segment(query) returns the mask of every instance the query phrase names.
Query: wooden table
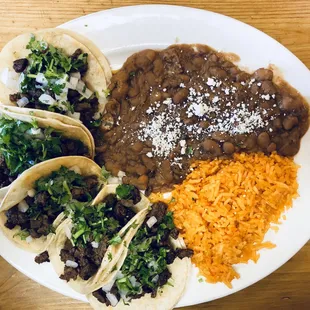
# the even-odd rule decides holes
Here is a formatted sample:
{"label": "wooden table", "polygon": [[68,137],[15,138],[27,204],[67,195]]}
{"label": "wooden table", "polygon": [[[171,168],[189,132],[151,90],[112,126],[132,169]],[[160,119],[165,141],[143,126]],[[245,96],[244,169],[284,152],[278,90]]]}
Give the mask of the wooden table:
{"label": "wooden table", "polygon": [[[258,0],[254,1],[234,0],[181,0],[179,1],[156,1],[161,4],[175,4],[205,9],[231,16],[249,24],[263,31],[279,41],[290,50],[310,68],[310,0],[301,1],[291,0]],[[287,263],[273,274],[252,286],[235,294],[216,301],[187,308],[185,309],[227,309],[231,310],[260,309],[310,309],[310,242],[300,252]],[[23,32],[28,32],[37,29],[56,26],[74,18],[94,12],[105,9],[127,5],[155,3],[155,1],[112,0],[108,1],[92,0],[55,0],[51,1],[35,0],[1,0],[0,5],[0,47],[15,36]],[[77,310],[90,309],[88,305],[63,296],[47,289],[24,276],[0,258],[0,310],[37,310],[41,309],[50,310],[60,310],[73,309]]]}

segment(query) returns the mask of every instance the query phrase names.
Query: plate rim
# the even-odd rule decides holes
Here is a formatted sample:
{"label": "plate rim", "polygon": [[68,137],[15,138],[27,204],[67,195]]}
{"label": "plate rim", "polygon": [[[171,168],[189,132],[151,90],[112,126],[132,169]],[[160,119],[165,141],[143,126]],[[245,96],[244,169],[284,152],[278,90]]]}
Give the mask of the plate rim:
{"label": "plate rim", "polygon": [[[205,13],[215,15],[220,18],[229,20],[230,22],[242,24],[244,26],[246,26],[257,33],[264,36],[270,40],[271,39],[281,48],[286,50],[290,55],[294,57],[295,61],[297,61],[301,64],[310,72],[309,68],[292,52],[278,41],[272,37],[260,30],[246,23],[226,15],[208,10],[201,9],[190,7],[173,5],[150,4],[146,4],[142,5],[133,5],[114,8],[103,10],[82,16],[76,18],[62,24],[56,27],[63,28],[70,27],[70,23],[79,22],[97,15],[107,14],[119,11],[126,11],[135,8],[145,8],[149,9],[160,8],[164,9],[165,8],[181,10],[190,10],[199,12],[201,14]],[[281,259],[281,263],[276,268],[271,268],[260,276],[255,278],[255,280],[251,281],[237,289],[233,289],[228,293],[219,294],[218,296],[207,301],[201,300],[197,302],[186,303],[187,306],[206,302],[228,296],[246,288],[250,286],[268,276],[282,266],[289,260],[299,252],[302,247],[309,241],[310,237],[309,236],[300,242],[297,248],[288,258],[286,257]],[[54,287],[53,288],[48,284],[44,283],[44,281],[39,281],[35,279],[29,273],[24,271],[20,266],[15,264],[6,257],[5,252],[0,249],[0,253],[3,258],[15,268],[24,274],[28,277],[44,286],[61,294],[69,297],[74,298],[70,295]],[[85,302],[85,300],[79,299],[80,300]]]}

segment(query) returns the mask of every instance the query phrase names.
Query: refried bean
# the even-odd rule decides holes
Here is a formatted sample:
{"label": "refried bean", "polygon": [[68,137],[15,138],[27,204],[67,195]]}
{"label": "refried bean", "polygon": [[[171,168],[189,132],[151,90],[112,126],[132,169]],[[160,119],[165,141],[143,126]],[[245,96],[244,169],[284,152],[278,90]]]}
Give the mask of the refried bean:
{"label": "refried bean", "polygon": [[261,152],[269,154],[275,151],[284,156],[294,156],[299,150],[301,139],[309,127],[308,105],[296,91],[286,85],[280,85],[273,82],[273,71],[261,68],[250,74],[241,70],[221,54],[204,45],[173,45],[162,51],[144,50],[129,57],[123,66],[112,78],[109,88],[110,94],[102,124],[96,135],[97,161],[115,176],[122,170],[126,173],[122,182],[134,185],[148,193],[153,192],[170,190],[173,184],[181,183],[186,176],[193,161],[220,157],[228,157],[237,152]]}

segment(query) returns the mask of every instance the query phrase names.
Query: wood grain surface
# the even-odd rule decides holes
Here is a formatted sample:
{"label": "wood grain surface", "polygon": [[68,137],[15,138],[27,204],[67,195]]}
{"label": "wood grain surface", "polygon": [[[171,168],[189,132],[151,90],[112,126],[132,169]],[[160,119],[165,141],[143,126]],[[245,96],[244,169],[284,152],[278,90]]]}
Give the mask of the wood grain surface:
{"label": "wood grain surface", "polygon": [[[289,0],[258,0],[254,1],[234,0],[210,0],[150,1],[112,0],[108,1],[92,0],[55,0],[51,1],[33,0],[0,0],[0,48],[9,40],[20,33],[48,27],[53,27],[72,19],[101,10],[121,6],[141,4],[172,4],[188,6],[209,10],[233,17],[249,24],[263,31],[277,40],[289,49],[310,68],[310,0],[301,1]],[[252,286],[233,295],[205,304],[185,308],[189,310],[204,309],[252,310],[259,309],[292,309],[297,310],[310,309],[310,242],[302,250],[283,266],[271,275]],[[41,309],[50,310],[65,310],[69,309],[82,310],[90,310],[88,305],[63,296],[48,289],[36,283],[20,273],[0,257],[0,310],[37,310]],[[268,45],[265,52],[268,53]]]}

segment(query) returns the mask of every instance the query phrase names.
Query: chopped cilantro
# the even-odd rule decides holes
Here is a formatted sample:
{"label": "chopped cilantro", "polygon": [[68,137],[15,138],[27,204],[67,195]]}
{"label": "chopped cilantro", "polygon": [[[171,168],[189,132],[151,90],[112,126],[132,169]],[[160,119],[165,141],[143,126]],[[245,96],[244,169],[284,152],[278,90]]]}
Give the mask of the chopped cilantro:
{"label": "chopped cilantro", "polygon": [[186,152],[187,155],[192,155],[193,154],[193,150],[192,146],[188,146],[190,147],[187,147]]}
{"label": "chopped cilantro", "polygon": [[116,194],[122,199],[130,199],[131,197],[131,192],[134,188],[134,186],[126,184],[120,184],[116,189]]}
{"label": "chopped cilantro", "polygon": [[113,257],[111,252],[109,252],[108,255],[108,259],[111,263]]}
{"label": "chopped cilantro", "polygon": [[203,283],[204,281],[204,280],[201,276],[198,280],[199,283]]}
{"label": "chopped cilantro", "polygon": [[[168,212],[159,226],[155,234],[146,228],[146,224],[140,227],[129,246],[128,247],[128,254],[124,263],[121,269],[122,277],[116,280],[116,286],[118,290],[122,292],[129,300],[144,292],[144,290],[151,291],[155,291],[160,290],[159,275],[167,270],[167,263],[166,258],[170,248],[160,243],[165,234],[174,228],[173,217],[172,213]],[[168,280],[165,284],[173,286]]]}
{"label": "chopped cilantro", "polygon": [[[28,95],[27,96],[30,102],[37,102],[38,97],[37,92],[47,94],[53,97],[61,95],[65,87],[65,82],[70,74],[82,69],[85,70],[85,66],[87,66],[87,61],[88,53],[82,53],[74,57],[66,55],[64,51],[46,43],[47,42],[36,40],[35,36],[32,36],[26,47],[31,51],[27,57],[29,64],[24,72],[23,72],[20,84],[21,92]],[[64,109],[69,102],[67,99],[61,102],[57,98],[56,103],[51,111],[56,112],[69,111]],[[43,74],[45,82],[38,83],[36,80],[38,73]],[[60,103],[60,107],[57,106]]]}
{"label": "chopped cilantro", "polygon": [[119,236],[121,235],[116,234],[118,235],[116,235],[111,239],[109,240],[109,244],[112,245],[116,245],[121,243],[122,241],[121,237]]}
{"label": "chopped cilantro", "polygon": [[106,170],[105,166],[102,166],[101,170],[101,174],[105,182],[108,178],[109,178],[111,174],[110,173],[110,172]]}
{"label": "chopped cilantro", "polygon": [[104,91],[103,89],[103,92],[106,98],[110,95],[110,90],[109,89],[105,89]]}
{"label": "chopped cilantro", "polygon": [[134,77],[136,75],[135,71],[133,71],[129,73],[130,78],[131,77]]}
{"label": "chopped cilantro", "polygon": [[61,133],[55,131],[51,128],[39,129],[37,121],[27,122],[12,119],[4,116],[0,118],[0,153],[4,158],[11,176],[15,176],[36,164],[46,160],[58,157],[63,155],[62,147],[62,140]]}
{"label": "chopped cilantro", "polygon": [[83,203],[72,200],[66,205],[66,209],[65,214],[71,217],[73,222],[72,236],[72,240],[75,244],[79,244],[83,246],[89,241],[92,240],[99,243],[102,239],[106,237],[109,241],[110,244],[118,244],[119,238],[120,238],[117,234],[121,227],[119,221],[114,218],[110,208],[107,207],[105,203],[100,203],[95,206],[90,206],[89,202]]}
{"label": "chopped cilantro", "polygon": [[19,231],[18,233],[14,234],[13,238],[17,236],[19,236],[21,240],[24,240],[22,241],[26,240],[26,238],[30,235],[29,231],[28,231],[24,229],[24,230]]}

